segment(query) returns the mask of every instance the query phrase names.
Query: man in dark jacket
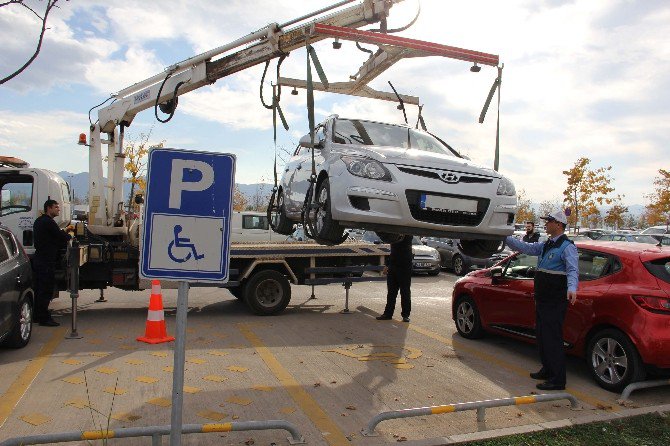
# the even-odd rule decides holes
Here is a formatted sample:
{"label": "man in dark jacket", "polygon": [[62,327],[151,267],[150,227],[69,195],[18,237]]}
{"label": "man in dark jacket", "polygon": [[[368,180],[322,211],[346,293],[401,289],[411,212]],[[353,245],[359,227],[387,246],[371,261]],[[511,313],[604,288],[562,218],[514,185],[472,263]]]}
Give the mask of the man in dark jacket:
{"label": "man in dark jacket", "polygon": [[387,264],[383,273],[387,275],[387,301],[384,313],[376,318],[379,320],[391,320],[395,309],[398,292],[400,291],[401,299],[401,314],[403,322],[410,322],[409,318],[411,310],[411,292],[410,292],[413,262],[412,243],[413,236],[406,234],[403,238],[396,242],[391,244],[390,254],[387,258]]}
{"label": "man in dark jacket", "polygon": [[527,243],[534,243],[539,241],[539,233],[535,232],[534,229],[534,222],[528,221],[524,224],[526,224],[526,233],[521,240]]}
{"label": "man in dark jacket", "polygon": [[35,253],[33,260],[33,267],[35,274],[35,307],[34,320],[43,326],[56,326],[61,325],[53,319],[48,308],[54,293],[55,283],[55,269],[58,262],[59,251],[66,248],[70,236],[59,229],[58,225],[54,220],[60,213],[59,203],[49,198],[44,204],[44,213],[36,219],[33,226]]}

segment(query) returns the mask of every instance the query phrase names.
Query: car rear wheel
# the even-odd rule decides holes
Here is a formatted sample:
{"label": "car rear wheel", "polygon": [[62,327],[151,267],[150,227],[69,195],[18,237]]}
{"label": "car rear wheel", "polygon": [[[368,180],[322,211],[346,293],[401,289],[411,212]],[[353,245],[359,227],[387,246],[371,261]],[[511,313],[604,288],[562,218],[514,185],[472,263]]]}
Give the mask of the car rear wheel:
{"label": "car rear wheel", "polygon": [[337,244],[343,242],[344,229],[332,218],[331,203],[332,203],[328,178],[325,178],[318,186],[316,195],[317,199],[317,208],[315,213],[313,222],[315,235],[320,239]]}
{"label": "car rear wheel", "polygon": [[4,343],[7,347],[14,348],[22,348],[26,346],[31,338],[33,318],[33,308],[31,300],[29,296],[25,296],[19,303],[18,308],[14,316],[13,327],[10,333]]}
{"label": "car rear wheel", "polygon": [[625,334],[615,329],[605,329],[595,334],[588,343],[586,357],[589,368],[597,383],[602,387],[613,392],[620,392],[630,383],[644,380],[646,373],[644,366],[635,346]]}
{"label": "car rear wheel", "polygon": [[280,312],[285,309],[291,298],[291,293],[290,284],[287,278],[280,272],[273,270],[264,270],[253,275],[244,286],[244,300],[249,307],[255,314],[262,315],[272,315]]}
{"label": "car rear wheel", "polygon": [[456,254],[452,259],[452,267],[455,274],[459,276],[463,276],[465,273],[465,266],[463,258],[460,255]]}
{"label": "car rear wheel", "polygon": [[487,258],[496,253],[501,251],[504,247],[504,242],[499,240],[485,240],[477,239],[475,240],[460,240],[459,245],[460,250],[467,256],[478,258]]}
{"label": "car rear wheel", "polygon": [[290,220],[286,214],[285,209],[285,199],[283,189],[279,191],[277,199],[277,209],[278,215],[275,226],[275,232],[285,235],[289,235],[293,234],[294,230],[294,223]]}
{"label": "car rear wheel", "polygon": [[473,299],[469,296],[463,296],[458,298],[455,315],[456,328],[459,334],[463,337],[469,339],[474,339],[481,338],[484,334],[480,318],[478,309]]}

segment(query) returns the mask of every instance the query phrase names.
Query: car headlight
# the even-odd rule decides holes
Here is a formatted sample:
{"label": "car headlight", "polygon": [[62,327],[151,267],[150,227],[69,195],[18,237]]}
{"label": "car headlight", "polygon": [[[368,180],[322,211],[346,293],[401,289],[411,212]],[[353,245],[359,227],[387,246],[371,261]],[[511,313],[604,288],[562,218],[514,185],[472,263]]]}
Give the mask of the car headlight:
{"label": "car headlight", "polygon": [[440,259],[440,255],[438,251],[433,251],[432,256],[435,260],[439,260]]}
{"label": "car headlight", "polygon": [[369,158],[359,157],[345,155],[341,157],[348,170],[352,175],[376,180],[391,181],[391,176],[389,171],[379,162]]}
{"label": "car headlight", "polygon": [[497,190],[497,195],[502,195],[515,196],[516,194],[514,185],[511,180],[503,176],[500,180]]}

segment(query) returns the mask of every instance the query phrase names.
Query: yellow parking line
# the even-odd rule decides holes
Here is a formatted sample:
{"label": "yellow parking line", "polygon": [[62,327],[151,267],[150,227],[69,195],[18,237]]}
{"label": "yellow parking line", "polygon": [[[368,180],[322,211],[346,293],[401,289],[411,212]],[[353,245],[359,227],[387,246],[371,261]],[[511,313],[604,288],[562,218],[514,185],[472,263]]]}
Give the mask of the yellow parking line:
{"label": "yellow parking line", "polygon": [[64,338],[66,330],[66,327],[55,330],[50,340],[43,346],[34,360],[30,361],[4,394],[0,398],[0,427],[2,427],[7,419],[11,414],[13,410],[42,369],[53,352]]}
{"label": "yellow parking line", "polygon": [[[472,355],[486,362],[508,370],[519,376],[528,377],[528,371],[523,368],[492,355],[478,350],[462,342],[449,339],[426,329],[409,323],[409,329],[426,336],[451,347],[455,347]],[[581,391],[575,389],[567,386],[566,391],[574,396],[578,399],[596,407],[610,411],[615,412],[620,410],[618,405],[603,401],[592,397]]]}
{"label": "yellow parking line", "polygon": [[317,403],[304,389],[297,381],[279,362],[256,334],[252,332],[250,328],[244,324],[237,324],[238,328],[256,350],[265,363],[292,398],[300,407],[305,414],[322,433],[328,432],[324,437],[328,444],[335,446],[348,446],[351,444],[344,434],[334,421],[330,419],[323,409]]}

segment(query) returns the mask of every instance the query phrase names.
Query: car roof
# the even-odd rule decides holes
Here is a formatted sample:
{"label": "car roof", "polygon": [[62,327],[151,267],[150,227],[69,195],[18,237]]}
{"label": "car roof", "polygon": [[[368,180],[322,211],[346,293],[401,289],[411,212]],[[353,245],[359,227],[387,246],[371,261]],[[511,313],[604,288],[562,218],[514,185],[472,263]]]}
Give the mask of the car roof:
{"label": "car roof", "polygon": [[644,260],[648,260],[670,256],[670,248],[666,247],[660,247],[656,245],[641,243],[631,242],[602,241],[594,240],[592,241],[576,241],[575,243],[578,248],[591,249],[611,254],[629,256],[632,254],[639,254]]}

